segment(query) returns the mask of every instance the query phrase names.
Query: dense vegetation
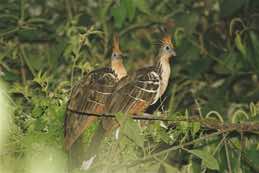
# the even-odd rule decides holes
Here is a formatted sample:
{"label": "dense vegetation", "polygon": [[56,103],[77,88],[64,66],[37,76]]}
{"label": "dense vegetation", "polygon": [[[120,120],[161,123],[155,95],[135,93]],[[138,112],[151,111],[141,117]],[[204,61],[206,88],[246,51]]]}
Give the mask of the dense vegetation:
{"label": "dense vegetation", "polygon": [[[166,114],[172,121],[168,122],[154,121],[137,122],[130,120],[124,121],[121,114],[117,115],[119,121],[123,121],[119,141],[113,137],[107,138],[102,148],[102,155],[87,172],[159,172],[163,173],[182,172],[194,173],[207,172],[251,173],[259,172],[259,145],[257,121],[259,114],[259,0],[253,0],[96,0],[45,0],[0,0],[0,70],[2,81],[6,84],[6,89],[1,89],[0,102],[1,120],[11,122],[8,130],[4,131],[2,122],[0,130],[8,135],[0,149],[0,172],[32,173],[45,172],[65,172],[67,156],[63,149],[63,122],[65,109],[71,88],[84,74],[98,67],[109,65],[112,35],[115,31],[120,33],[122,50],[129,55],[125,62],[128,70],[131,71],[153,63],[159,47],[158,43],[161,38],[159,27],[169,20],[173,22],[172,37],[176,46],[177,57],[173,59],[171,80],[165,96],[147,111],[155,115]],[[87,144],[96,126],[95,125],[85,133]],[[250,123],[247,127],[237,126],[241,123]],[[228,128],[229,123],[235,123],[233,127]],[[11,118],[5,118],[9,113]]]}

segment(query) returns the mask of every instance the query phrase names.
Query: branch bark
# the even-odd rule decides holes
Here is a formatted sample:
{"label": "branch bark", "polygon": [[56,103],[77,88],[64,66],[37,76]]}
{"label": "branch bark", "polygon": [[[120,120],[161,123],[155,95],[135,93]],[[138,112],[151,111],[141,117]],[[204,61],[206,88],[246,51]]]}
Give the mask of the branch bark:
{"label": "branch bark", "polygon": [[[141,114],[143,115],[130,115],[131,118],[137,120],[158,121],[170,122],[173,124],[180,122],[187,122],[192,123],[196,122],[201,124],[201,126],[210,129],[221,131],[226,131],[249,132],[254,132],[259,131],[259,122],[253,122],[235,123],[221,122],[215,119],[211,118],[201,118],[198,116],[192,116],[187,118],[185,117],[180,117],[168,118],[167,114],[156,115],[145,113]],[[88,116],[104,117],[109,118],[116,118],[116,116],[115,115],[103,114],[91,113],[83,112],[72,110],[68,108],[67,111],[81,115]]]}

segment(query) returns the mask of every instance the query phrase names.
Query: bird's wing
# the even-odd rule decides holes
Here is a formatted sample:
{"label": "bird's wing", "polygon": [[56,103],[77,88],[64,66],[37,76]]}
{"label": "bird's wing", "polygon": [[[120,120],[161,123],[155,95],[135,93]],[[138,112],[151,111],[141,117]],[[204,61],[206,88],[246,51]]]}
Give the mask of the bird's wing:
{"label": "bird's wing", "polygon": [[110,103],[111,104],[108,104],[107,112],[113,114],[118,112],[122,112],[132,114],[136,114],[144,112],[147,107],[156,101],[159,94],[160,82],[160,76],[155,67],[148,67],[139,70],[135,73],[132,75],[125,78],[119,82],[116,88],[116,89],[112,95],[112,99]]}
{"label": "bird's wing", "polygon": [[114,72],[109,68],[103,68],[91,72],[81,80],[73,87],[68,105],[67,106],[67,110],[64,124],[65,146],[68,150],[75,141],[84,131],[90,125],[97,119],[93,116],[81,115],[72,111],[91,113],[103,113],[105,105],[108,99],[112,93],[118,80]]}

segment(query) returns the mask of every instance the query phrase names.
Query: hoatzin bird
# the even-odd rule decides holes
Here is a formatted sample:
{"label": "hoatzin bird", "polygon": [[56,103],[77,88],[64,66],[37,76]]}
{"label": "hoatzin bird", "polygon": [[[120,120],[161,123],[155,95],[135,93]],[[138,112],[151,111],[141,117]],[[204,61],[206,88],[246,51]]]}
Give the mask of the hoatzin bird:
{"label": "hoatzin bird", "polygon": [[105,106],[117,83],[120,79],[127,75],[126,69],[123,64],[123,54],[120,49],[119,44],[119,38],[117,34],[116,34],[113,40],[113,47],[111,59],[111,67],[100,68],[89,73],[73,87],[68,105],[64,122],[64,145],[66,150],[71,152],[72,146],[79,137],[84,131],[88,127],[98,118],[94,116],[83,115],[78,112],[92,113],[96,113],[103,114]]}
{"label": "hoatzin bird", "polygon": [[[143,68],[138,70],[134,73],[125,77],[121,80],[118,83],[115,90],[111,96],[111,99],[107,106],[106,113],[113,115],[119,112],[127,114],[139,114],[144,112],[148,107],[156,102],[164,93],[167,87],[170,75],[171,69],[170,65],[170,61],[172,57],[176,56],[173,44],[172,44],[170,35],[163,36],[162,44],[157,57],[157,61],[154,66]],[[105,136],[105,134],[109,133],[116,124],[113,119],[107,118],[102,119],[102,126],[99,126],[96,131],[93,138],[92,143],[88,149],[89,154],[88,155],[88,159],[95,157],[97,151],[93,152],[93,150],[97,150],[102,140]]]}
{"label": "hoatzin bird", "polygon": [[[126,77],[118,83],[115,90],[112,95],[112,98],[107,107],[108,107],[106,112],[109,114],[114,114],[120,112],[128,114],[140,114],[144,112],[149,106],[153,104],[163,95],[166,90],[171,72],[170,61],[172,57],[176,56],[173,44],[172,44],[170,35],[163,36],[162,44],[157,57],[157,62],[153,66],[144,68],[138,70],[133,74]],[[107,129],[111,128],[110,120],[103,120],[103,128]]]}

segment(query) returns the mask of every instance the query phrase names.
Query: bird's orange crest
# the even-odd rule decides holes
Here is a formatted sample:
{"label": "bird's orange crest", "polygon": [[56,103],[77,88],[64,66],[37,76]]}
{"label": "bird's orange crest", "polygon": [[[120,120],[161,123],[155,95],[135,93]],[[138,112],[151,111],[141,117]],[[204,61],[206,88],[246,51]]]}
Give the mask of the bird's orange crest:
{"label": "bird's orange crest", "polygon": [[174,47],[173,43],[172,45],[171,36],[170,35],[166,35],[165,37],[164,35],[162,42],[165,44],[169,44],[173,46]]}
{"label": "bird's orange crest", "polygon": [[117,33],[116,32],[113,38],[113,52],[121,52],[119,44],[119,34]]}

